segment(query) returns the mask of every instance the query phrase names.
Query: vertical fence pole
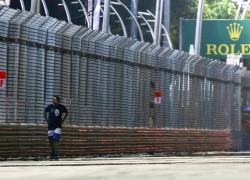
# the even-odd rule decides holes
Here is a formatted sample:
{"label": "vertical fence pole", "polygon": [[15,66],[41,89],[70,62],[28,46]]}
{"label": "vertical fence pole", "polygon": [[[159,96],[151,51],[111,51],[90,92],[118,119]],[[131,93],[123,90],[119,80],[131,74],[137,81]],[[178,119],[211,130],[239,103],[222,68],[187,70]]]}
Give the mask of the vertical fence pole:
{"label": "vertical fence pole", "polygon": [[204,0],[199,0],[198,10],[197,14],[196,27],[195,42],[195,55],[199,56],[200,54],[200,48],[201,36],[202,24],[202,20],[203,10]]}
{"label": "vertical fence pole", "polygon": [[110,13],[110,0],[105,0],[104,3],[104,9],[103,18],[102,31],[106,33],[110,32],[109,31],[109,27]]}
{"label": "vertical fence pole", "polygon": [[156,7],[156,15],[155,20],[154,35],[154,44],[155,44],[159,45],[160,41],[161,31],[162,13],[163,7],[163,0],[157,0]]}

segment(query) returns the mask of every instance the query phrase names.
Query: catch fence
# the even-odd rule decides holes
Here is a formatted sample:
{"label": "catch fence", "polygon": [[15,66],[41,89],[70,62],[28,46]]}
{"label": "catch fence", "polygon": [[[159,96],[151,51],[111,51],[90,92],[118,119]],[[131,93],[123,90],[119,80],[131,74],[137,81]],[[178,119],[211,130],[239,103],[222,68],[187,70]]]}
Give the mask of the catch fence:
{"label": "catch fence", "polygon": [[[7,7],[0,7],[0,70],[7,73],[6,85],[0,89],[0,123],[17,123],[40,124],[44,123],[43,114],[44,107],[51,103],[53,95],[58,95],[69,110],[69,117],[65,124],[72,125],[106,127],[121,127],[132,128],[136,127],[151,128],[175,128],[223,130],[227,129],[240,130],[241,84],[241,78],[246,69],[203,58],[152,44],[88,29],[49,17],[42,16],[29,12],[11,9]],[[155,94],[160,94],[160,101],[155,102]]]}

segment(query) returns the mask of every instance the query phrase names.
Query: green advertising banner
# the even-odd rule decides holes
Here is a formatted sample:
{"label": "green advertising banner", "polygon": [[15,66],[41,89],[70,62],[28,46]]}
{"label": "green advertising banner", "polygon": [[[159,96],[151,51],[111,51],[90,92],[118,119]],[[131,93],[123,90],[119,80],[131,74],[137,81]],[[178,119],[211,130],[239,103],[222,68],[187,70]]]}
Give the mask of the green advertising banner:
{"label": "green advertising banner", "polygon": [[[250,59],[250,20],[203,20],[202,25],[201,49],[201,56],[214,59],[226,60],[227,54],[242,54],[243,58]],[[190,43],[194,45],[195,41],[195,36],[196,20],[186,20],[182,19],[181,22],[181,28],[182,44],[180,44],[183,51],[189,52]]]}

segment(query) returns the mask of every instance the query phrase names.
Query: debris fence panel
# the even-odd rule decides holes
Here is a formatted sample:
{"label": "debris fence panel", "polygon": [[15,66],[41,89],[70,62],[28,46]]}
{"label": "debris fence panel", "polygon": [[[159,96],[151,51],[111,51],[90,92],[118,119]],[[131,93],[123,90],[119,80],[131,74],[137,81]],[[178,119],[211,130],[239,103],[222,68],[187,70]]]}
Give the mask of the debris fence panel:
{"label": "debris fence panel", "polygon": [[[190,55],[186,53],[123,37],[112,35],[59,21],[51,17],[44,17],[23,11],[15,10],[5,7],[0,7],[0,70],[7,73],[6,87],[0,87],[0,123],[25,123],[40,124],[44,123],[42,114],[45,107],[52,102],[53,95],[61,96],[62,102],[69,108],[69,117],[65,124],[74,125],[104,127],[117,127],[168,128],[203,129],[223,130],[227,129],[240,130],[241,82],[241,78],[246,69],[199,57]],[[161,95],[160,100],[154,97],[158,91]],[[244,95],[250,92],[245,90]]]}

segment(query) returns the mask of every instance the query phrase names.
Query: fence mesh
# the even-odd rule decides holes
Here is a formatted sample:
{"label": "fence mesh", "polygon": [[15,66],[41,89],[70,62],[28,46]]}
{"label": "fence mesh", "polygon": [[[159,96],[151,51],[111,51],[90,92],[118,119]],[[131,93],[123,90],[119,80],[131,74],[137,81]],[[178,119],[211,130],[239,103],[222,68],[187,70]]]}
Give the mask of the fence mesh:
{"label": "fence mesh", "polygon": [[[11,9],[7,7],[0,7],[0,70],[7,72],[7,86],[0,89],[0,123],[44,123],[42,115],[45,107],[52,102],[53,95],[59,95],[69,111],[69,117],[66,123],[71,125],[115,127],[187,128],[192,129],[240,129],[241,79],[246,69],[199,57],[190,55],[186,53],[123,37],[112,35],[59,21],[51,17],[45,17],[28,12]],[[160,104],[154,103],[155,93],[160,91],[162,95]]]}

